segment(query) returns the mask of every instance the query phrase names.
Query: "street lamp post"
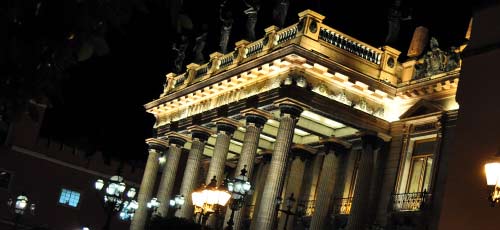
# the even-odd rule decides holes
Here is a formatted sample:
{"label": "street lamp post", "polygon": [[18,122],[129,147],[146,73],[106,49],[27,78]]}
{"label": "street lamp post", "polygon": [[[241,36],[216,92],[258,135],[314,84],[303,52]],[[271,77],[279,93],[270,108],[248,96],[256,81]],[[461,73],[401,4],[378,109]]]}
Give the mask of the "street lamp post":
{"label": "street lamp post", "polygon": [[199,224],[204,225],[204,224],[209,215],[217,211],[219,207],[227,205],[225,204],[230,200],[231,194],[225,189],[223,184],[221,187],[217,187],[217,181],[215,175],[209,184],[200,188],[196,190],[191,194],[192,196],[193,205],[195,206],[195,212],[200,214]]}
{"label": "street lamp post", "polygon": [[123,177],[115,175],[111,177],[107,182],[99,178],[95,183],[95,187],[98,192],[102,193],[103,200],[102,204],[107,213],[106,221],[102,229],[105,230],[109,230],[111,222],[112,216],[115,212],[120,212],[120,217],[132,217],[135,210],[138,206],[136,201],[132,199],[136,196],[136,189],[132,187],[125,193],[126,185],[123,181]]}
{"label": "street lamp post", "polygon": [[[291,210],[296,200],[294,197],[294,193],[292,193],[291,192],[290,197],[287,198],[286,203],[286,210],[278,209],[278,211],[280,211],[286,214],[285,219],[285,223],[283,229],[286,230],[287,228],[288,221],[289,217],[289,215],[295,215],[297,214],[291,211],[293,210]],[[281,197],[279,197],[277,198],[278,208],[281,202]]]}
{"label": "street lamp post", "polygon": [[229,206],[231,210],[231,214],[227,224],[226,230],[232,230],[234,223],[234,212],[240,210],[245,203],[246,196],[251,192],[251,185],[246,174],[247,172],[245,164],[241,171],[240,175],[233,179],[228,181],[227,186],[229,191],[232,195],[231,205]]}
{"label": "street lamp post", "polygon": [[26,214],[26,211],[29,211],[29,214],[34,215],[36,206],[33,202],[30,205],[28,197],[24,195],[20,195],[18,196],[17,196],[15,201],[11,199],[7,200],[7,204],[12,211],[13,211],[15,216],[14,219],[14,224],[13,229],[17,229],[20,220],[22,216]]}

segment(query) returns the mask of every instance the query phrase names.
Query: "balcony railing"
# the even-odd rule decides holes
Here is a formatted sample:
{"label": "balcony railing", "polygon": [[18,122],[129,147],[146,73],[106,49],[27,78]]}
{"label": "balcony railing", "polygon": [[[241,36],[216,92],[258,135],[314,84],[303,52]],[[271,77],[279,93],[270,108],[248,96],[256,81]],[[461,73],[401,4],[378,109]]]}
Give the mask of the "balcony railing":
{"label": "balcony railing", "polygon": [[334,215],[346,215],[350,214],[351,207],[352,203],[352,197],[348,197],[346,198],[335,198],[334,201],[334,209],[333,211]]}
{"label": "balcony railing", "polygon": [[[251,60],[291,44],[307,47],[309,43],[301,43],[305,30],[304,19],[301,22],[293,24],[283,29],[274,29],[269,27],[264,37],[252,42],[243,44],[232,52],[218,56],[214,56],[209,62],[191,70],[183,76],[176,76],[173,81],[165,91],[165,94],[169,94],[184,85],[189,85],[197,82],[203,77],[216,75],[222,71],[234,68],[240,64]],[[336,49],[340,49],[367,61],[373,65],[381,66],[381,61],[384,54],[384,50],[372,46],[339,31],[327,26],[321,22],[318,24],[314,21],[314,27],[319,29],[319,34],[309,34],[310,38],[319,43],[328,44],[327,47]],[[188,75],[193,77],[187,78]],[[238,57],[241,53],[242,57]],[[215,64],[215,68],[211,67]]]}
{"label": "balcony railing", "polygon": [[419,211],[423,209],[427,204],[429,204],[431,198],[431,194],[426,192],[419,192],[415,193],[411,193],[393,194],[392,199],[393,200],[392,205],[393,211],[400,212],[415,211]]}
{"label": "balcony railing", "polygon": [[315,206],[315,200],[302,200],[297,204],[300,205],[302,208],[302,210],[300,210],[302,216],[312,216],[314,212]]}

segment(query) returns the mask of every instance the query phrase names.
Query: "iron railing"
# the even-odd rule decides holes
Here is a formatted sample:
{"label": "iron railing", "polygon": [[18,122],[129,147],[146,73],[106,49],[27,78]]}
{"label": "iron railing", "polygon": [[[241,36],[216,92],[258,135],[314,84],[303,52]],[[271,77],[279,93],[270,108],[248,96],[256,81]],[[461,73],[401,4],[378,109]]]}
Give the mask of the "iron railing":
{"label": "iron railing", "polygon": [[300,215],[303,216],[312,216],[314,212],[315,206],[315,200],[302,200],[298,202],[298,206],[302,208],[298,208],[298,212],[300,212]]}
{"label": "iron railing", "polygon": [[393,211],[401,212],[410,211],[418,211],[422,210],[425,206],[429,204],[431,198],[431,194],[426,192],[417,192],[415,193],[411,193],[393,194],[392,197],[392,207]]}
{"label": "iron railing", "polygon": [[333,214],[336,215],[346,215],[350,214],[351,207],[352,203],[352,197],[349,197],[345,198],[336,198],[334,199]]}

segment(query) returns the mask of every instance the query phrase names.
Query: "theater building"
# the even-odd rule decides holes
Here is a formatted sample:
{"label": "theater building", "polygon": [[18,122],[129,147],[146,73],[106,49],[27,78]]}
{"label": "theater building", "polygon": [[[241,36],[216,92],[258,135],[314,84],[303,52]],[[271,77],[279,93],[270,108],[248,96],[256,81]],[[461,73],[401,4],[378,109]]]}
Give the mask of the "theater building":
{"label": "theater building", "polygon": [[[404,229],[433,229],[437,225],[443,196],[444,178],[443,170],[452,154],[451,147],[459,106],[455,99],[461,65],[460,54],[466,45],[455,48],[441,48],[435,38],[428,38],[424,27],[416,30],[405,61],[397,60],[401,52],[389,46],[374,47],[322,23],[324,16],[309,10],[299,13],[298,22],[285,28],[269,27],[265,29],[265,36],[253,42],[242,40],[236,43],[236,49],[226,54],[212,52],[209,62],[201,65],[189,64],[184,74],[167,74],[165,88],[159,98],[145,105],[147,111],[155,116],[157,136],[147,140],[150,150],[138,198],[139,206],[131,225],[131,229],[143,229],[147,216],[146,202],[157,195],[161,204],[157,214],[164,215],[169,211],[168,201],[175,196],[171,186],[180,179],[181,186],[179,194],[186,196],[186,204],[174,213],[177,217],[193,219],[193,209],[190,197],[192,190],[199,187],[199,178],[207,184],[214,175],[220,184],[223,178],[236,176],[245,165],[253,187],[253,195],[248,198],[246,207],[235,213],[235,229]],[[293,193],[296,199],[287,223],[276,202],[278,196],[285,200]],[[162,174],[158,174],[158,158],[163,155],[168,158]],[[179,164],[186,164],[184,172],[176,173]],[[207,167],[201,167],[201,159],[209,159]],[[188,154],[186,162],[180,162],[181,154]],[[154,185],[158,180],[160,190],[155,192]]]}

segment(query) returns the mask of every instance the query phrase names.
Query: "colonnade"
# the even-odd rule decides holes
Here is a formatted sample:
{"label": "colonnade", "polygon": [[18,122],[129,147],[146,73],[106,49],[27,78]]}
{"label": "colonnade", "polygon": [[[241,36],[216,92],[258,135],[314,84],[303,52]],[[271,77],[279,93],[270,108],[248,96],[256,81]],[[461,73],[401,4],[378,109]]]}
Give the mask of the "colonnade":
{"label": "colonnade", "polygon": [[[295,198],[304,197],[311,189],[304,188],[302,183],[305,170],[305,161],[313,158],[317,154],[316,149],[298,146],[292,143],[296,124],[303,110],[303,105],[292,100],[284,100],[276,104],[280,110],[279,125],[273,150],[269,150],[273,154],[264,154],[264,158],[255,171],[254,166],[261,133],[263,126],[272,116],[267,112],[256,109],[248,109],[241,112],[246,120],[244,138],[240,157],[233,176],[237,176],[241,169],[246,165],[248,179],[256,173],[253,196],[248,198],[253,207],[251,229],[265,230],[276,229],[293,229],[293,220],[287,223],[281,218],[277,221],[279,209],[276,204],[277,197],[285,195],[285,199],[293,193]],[[157,195],[160,205],[156,214],[163,216],[167,215],[172,192],[180,157],[185,143],[191,141],[191,146],[182,179],[180,192],[185,198],[185,204],[175,212],[175,216],[192,220],[193,214],[193,207],[190,195],[197,186],[196,182],[198,177],[202,155],[207,141],[210,136],[216,134],[216,139],[213,154],[208,171],[206,185],[215,176],[219,184],[223,181],[224,169],[231,138],[237,128],[242,125],[237,121],[227,118],[219,118],[215,120],[217,129],[215,133],[209,129],[199,126],[192,126],[187,129],[190,133],[191,137],[172,132],[166,134],[164,139],[160,138],[153,138],[146,140],[149,147],[149,154],[138,196],[139,205],[131,224],[131,230],[143,230],[148,217],[146,204],[152,197],[159,166],[158,159],[162,153],[167,153],[167,161],[163,169]],[[322,170],[314,170],[319,173],[315,191],[315,207],[311,222],[310,229],[316,230],[323,229],[328,218],[332,196],[335,186],[335,177],[341,154],[347,154],[351,144],[343,140],[332,137],[321,141],[325,154],[322,163],[314,163]],[[374,153],[380,145],[380,139],[372,133],[362,134],[363,152],[359,166],[357,180],[350,214],[347,229],[352,230],[365,229],[367,222],[365,205],[369,200],[370,189],[372,185],[370,180],[374,162]],[[242,229],[245,208],[236,212],[234,216],[234,229]],[[292,209],[296,210],[297,201]],[[287,165],[289,169],[287,174]]]}

